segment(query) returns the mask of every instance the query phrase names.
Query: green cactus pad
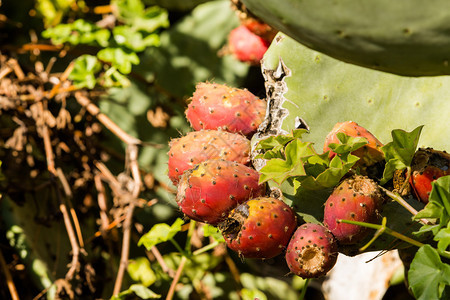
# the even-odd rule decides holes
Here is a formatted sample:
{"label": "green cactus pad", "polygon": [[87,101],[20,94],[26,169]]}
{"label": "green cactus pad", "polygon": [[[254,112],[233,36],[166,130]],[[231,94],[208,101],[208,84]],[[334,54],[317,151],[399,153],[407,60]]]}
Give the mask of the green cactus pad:
{"label": "green cactus pad", "polygon": [[450,7],[447,0],[437,0],[432,2],[417,0],[401,1],[379,0],[344,0],[336,1],[320,0],[310,1],[288,0],[242,0],[249,10],[270,25],[292,37],[306,46],[341,60],[370,68],[408,76],[416,76],[450,74]]}
{"label": "green cactus pad", "polygon": [[269,102],[270,115],[263,124],[257,138],[269,135],[285,134],[302,124],[310,129],[310,134],[304,135],[305,140],[315,142],[317,150],[321,149],[327,134],[337,122],[354,121],[367,129],[385,144],[392,140],[390,134],[392,129],[401,129],[410,131],[423,124],[424,126],[418,147],[432,147],[439,150],[450,150],[450,124],[449,120],[450,108],[450,76],[426,77],[404,77],[368,69],[339,61],[323,54],[309,49],[283,34],[279,34],[274,41],[263,59],[262,69],[266,80],[266,89]]}

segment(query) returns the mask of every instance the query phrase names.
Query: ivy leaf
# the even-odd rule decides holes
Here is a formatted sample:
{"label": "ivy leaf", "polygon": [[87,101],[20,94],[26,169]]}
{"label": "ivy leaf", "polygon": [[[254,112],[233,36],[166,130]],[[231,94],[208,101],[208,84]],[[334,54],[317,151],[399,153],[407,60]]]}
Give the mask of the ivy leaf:
{"label": "ivy leaf", "polygon": [[285,161],[281,158],[275,158],[267,161],[265,166],[260,171],[260,182],[262,183],[271,179],[280,184],[289,177],[301,176],[306,175],[304,164],[308,156],[316,155],[311,142],[301,142],[298,138],[288,144],[285,149]]}
{"label": "ivy leaf", "polygon": [[340,143],[333,143],[329,144],[329,148],[334,152],[338,154],[346,154],[354,151],[362,147],[368,143],[367,139],[363,137],[353,137],[349,136],[342,132],[338,132],[340,133],[337,133],[337,138],[339,139]]}
{"label": "ivy leaf", "polygon": [[435,225],[423,225],[418,232],[415,232],[416,235],[422,234],[429,231],[433,232],[434,240],[438,242],[438,249],[441,251],[445,251],[450,244],[450,175],[439,178],[432,183],[432,190],[429,198],[429,202],[424,209],[418,212],[414,219],[419,219],[423,218],[430,219],[435,219],[437,224]]}
{"label": "ivy leaf", "polygon": [[160,243],[165,242],[171,240],[179,231],[180,233],[183,223],[183,219],[177,218],[175,222],[170,226],[165,223],[160,223],[153,226],[150,231],[143,235],[140,239],[138,243],[139,246],[144,245],[148,251],[154,246]]}
{"label": "ivy leaf", "polygon": [[141,0],[116,0],[111,2],[114,4],[117,9],[115,11],[118,19],[127,24],[132,26],[137,30],[141,30],[146,32],[151,33],[161,27],[165,28],[169,26],[168,15],[167,11],[159,7],[155,6],[147,8],[146,9],[144,5]]}
{"label": "ivy leaf", "polygon": [[121,292],[117,295],[111,297],[111,300],[123,300],[128,299],[128,296],[134,294],[142,299],[156,299],[161,298],[161,295],[155,293],[149,289],[145,286],[140,284],[133,284],[126,290]]}
{"label": "ivy leaf", "polygon": [[126,87],[130,86],[131,83],[129,79],[124,75],[117,70],[117,68],[113,66],[106,70],[106,71],[98,80],[101,86],[108,87]]}
{"label": "ivy leaf", "polygon": [[145,257],[139,257],[129,261],[127,268],[128,273],[133,280],[141,283],[145,286],[149,286],[156,281],[156,276],[154,272],[151,268],[149,260]]}
{"label": "ivy leaf", "polygon": [[450,244],[450,223],[449,223],[446,228],[442,228],[435,236],[434,240],[438,241],[437,247],[439,251],[443,252],[447,250],[447,249]]}
{"label": "ivy leaf", "polygon": [[132,27],[126,26],[116,26],[113,30],[114,40],[120,45],[124,46],[133,51],[140,52],[144,50],[150,46],[158,46],[160,42],[159,36],[156,34],[145,34],[139,31]]}
{"label": "ivy leaf", "polygon": [[87,55],[83,55],[75,60],[74,67],[72,71],[69,75],[70,80],[74,81],[74,85],[80,88],[86,87],[90,89],[94,88],[97,82],[96,75],[101,69],[101,64],[95,56]]}
{"label": "ivy leaf", "polygon": [[303,134],[309,132],[305,129],[294,129],[290,134],[284,135],[271,136],[258,142],[258,143],[255,148],[255,150],[259,150],[276,149],[274,148],[280,149],[290,142],[296,139],[300,139],[301,138]]}
{"label": "ivy leaf", "polygon": [[442,299],[443,293],[446,285],[450,285],[450,265],[443,263],[440,258],[438,252],[429,245],[423,245],[417,252],[411,264],[408,276],[409,285],[416,299],[420,300],[437,299]]}
{"label": "ivy leaf", "polygon": [[97,53],[97,57],[101,60],[106,61],[104,62],[109,62],[115,67],[123,74],[129,74],[131,71],[133,63],[135,65],[139,64],[140,60],[136,53],[132,52],[129,53],[124,51],[122,48],[106,48],[101,50]]}
{"label": "ivy leaf", "polygon": [[212,236],[215,241],[221,242],[225,242],[225,240],[222,234],[216,227],[206,224],[203,227],[204,237],[207,237]]}
{"label": "ivy leaf", "polygon": [[[359,159],[359,157],[349,154],[340,156],[336,156],[332,159],[327,168],[315,176],[309,176],[303,180],[301,184],[305,189],[314,190],[326,188],[330,188],[336,186],[340,181],[344,175],[346,175],[353,166]],[[308,174],[312,173],[310,168],[307,168]],[[328,155],[326,152],[324,155]]]}
{"label": "ivy leaf", "polygon": [[422,125],[410,132],[398,129],[392,131],[391,134],[393,141],[387,144],[381,148],[385,156],[386,164],[382,180],[381,178],[380,184],[384,184],[392,178],[395,170],[401,170],[406,168],[410,166],[413,157],[417,147],[420,136],[423,126]]}
{"label": "ivy leaf", "polygon": [[263,300],[267,300],[267,296],[262,292],[256,289],[251,289],[243,288],[241,291],[241,296],[243,300],[252,300],[256,299]]}

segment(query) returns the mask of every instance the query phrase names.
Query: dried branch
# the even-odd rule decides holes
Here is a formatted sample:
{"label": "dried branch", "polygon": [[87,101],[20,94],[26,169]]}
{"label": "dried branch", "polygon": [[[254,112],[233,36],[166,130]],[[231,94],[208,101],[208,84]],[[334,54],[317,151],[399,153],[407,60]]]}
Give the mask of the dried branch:
{"label": "dried branch", "polygon": [[[66,279],[68,280],[72,279],[75,272],[78,267],[79,261],[80,247],[77,241],[74,229],[73,228],[67,208],[61,196],[60,190],[58,184],[56,187],[56,192],[60,203],[59,208],[63,216],[64,222],[69,239],[72,249],[72,261],[69,270],[66,274]],[[56,178],[58,177],[58,173],[55,168],[54,155],[53,150],[51,144],[50,136],[48,128],[43,120],[39,125],[43,140],[47,163],[47,167],[50,174]],[[39,103],[39,108],[42,116],[44,112],[44,106],[42,102]]]}
{"label": "dried branch", "polygon": [[143,143],[140,140],[129,135],[124,131],[107,116],[105,114],[101,113],[99,108],[94,104],[85,96],[80,92],[75,92],[75,97],[80,105],[84,107],[90,114],[94,116],[107,128],[127,145],[139,145]]}
{"label": "dried branch", "polygon": [[5,260],[1,251],[0,249],[0,264],[4,274],[5,275],[7,284],[12,300],[19,300],[19,297],[12,277]]}
{"label": "dried branch", "polygon": [[187,260],[186,256],[182,256],[180,263],[180,264],[177,270],[174,278],[169,289],[168,293],[166,297],[166,300],[170,300],[173,298],[175,290],[175,288],[181,276],[181,274],[184,268],[184,266],[187,261]]}
{"label": "dried branch", "polygon": [[103,234],[105,234],[107,229],[108,229],[109,223],[109,218],[107,214],[107,206],[106,201],[105,190],[103,184],[102,185],[100,174],[95,174],[94,179],[95,186],[97,190],[98,195],[97,199],[100,210],[100,218],[101,222],[100,231]]}
{"label": "dried branch", "polygon": [[128,264],[132,222],[135,205],[135,201],[138,197],[142,186],[142,181],[140,175],[139,168],[137,160],[138,156],[138,148],[136,144],[128,144],[127,151],[126,170],[129,166],[134,182],[134,186],[131,192],[131,196],[132,198],[128,207],[127,210],[126,218],[123,225],[123,233],[122,250],[119,268],[116,278],[116,281],[114,286],[113,295],[117,295],[120,291],[122,284],[123,278],[126,268]]}

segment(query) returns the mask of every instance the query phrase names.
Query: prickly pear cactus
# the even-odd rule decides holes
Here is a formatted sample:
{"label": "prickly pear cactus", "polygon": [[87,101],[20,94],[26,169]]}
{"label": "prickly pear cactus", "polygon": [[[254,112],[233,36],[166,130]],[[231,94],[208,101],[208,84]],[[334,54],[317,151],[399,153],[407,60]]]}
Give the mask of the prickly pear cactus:
{"label": "prickly pear cactus", "polygon": [[438,0],[431,3],[427,1],[413,0],[408,1],[372,0],[347,0],[333,1],[323,0],[309,1],[287,0],[241,0],[251,12],[273,27],[283,32],[311,48],[327,54],[338,59],[366,67],[398,74],[413,76],[450,74],[450,12],[447,0]]}
{"label": "prickly pear cactus", "polygon": [[[322,149],[327,134],[337,122],[352,120],[368,129],[385,144],[392,141],[391,133],[393,129],[413,130],[419,126],[424,125],[418,145],[448,151],[450,147],[450,126],[448,119],[450,108],[450,76],[430,77],[404,77],[357,66],[339,61],[323,54],[309,49],[280,32],[266,53],[262,63],[262,69],[265,80],[268,104],[268,113],[265,120],[252,140],[252,145],[269,136],[289,134],[295,128],[308,128],[310,133],[302,136],[302,141],[313,142],[317,150]],[[300,188],[285,180],[280,186],[285,200],[308,222],[323,220],[323,205],[332,189],[309,190]],[[397,203],[388,203],[384,209],[383,216],[387,217],[389,227],[400,232],[411,231],[411,213],[399,208]],[[393,239],[387,236],[381,236],[370,250],[392,248]],[[256,159],[253,163],[258,170],[263,166],[264,161]],[[419,211],[424,205],[413,201],[409,202]],[[351,255],[354,249],[349,249]],[[277,185],[272,182],[272,187]]]}
{"label": "prickly pear cactus", "polygon": [[270,115],[260,128],[257,138],[269,135],[283,134],[302,126],[310,129],[310,133],[304,137],[321,148],[327,134],[336,123],[351,120],[368,129],[384,143],[391,141],[390,133],[392,129],[402,129],[410,131],[420,125],[425,125],[418,145],[443,150],[450,150],[450,125],[449,121],[450,105],[450,76],[426,77],[405,77],[372,70],[339,61],[321,53],[309,49],[283,34],[279,34],[263,58],[262,68],[265,80]]}

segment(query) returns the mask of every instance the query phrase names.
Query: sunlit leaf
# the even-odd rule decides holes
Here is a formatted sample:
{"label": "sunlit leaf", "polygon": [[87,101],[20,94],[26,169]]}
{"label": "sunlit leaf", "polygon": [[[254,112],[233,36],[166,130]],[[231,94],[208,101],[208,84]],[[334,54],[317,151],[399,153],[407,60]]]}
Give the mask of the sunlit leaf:
{"label": "sunlit leaf", "polygon": [[161,295],[155,293],[145,286],[140,284],[133,284],[126,290],[119,293],[118,295],[111,297],[111,300],[124,300],[128,298],[128,296],[134,294],[142,299],[156,299],[161,298]]}
{"label": "sunlit leaf", "polygon": [[429,245],[425,245],[418,250],[411,264],[408,274],[408,279],[409,285],[415,297],[419,300],[440,299],[445,299],[442,298],[445,286],[450,284],[450,265],[443,263],[438,253]]}
{"label": "sunlit leaf", "polygon": [[101,64],[95,56],[87,55],[83,55],[75,60],[74,67],[72,71],[69,76],[69,79],[74,81],[74,84],[78,87],[86,87],[91,89],[94,88],[97,82],[96,75],[101,69]]}
{"label": "sunlit leaf", "polygon": [[381,148],[385,156],[386,164],[382,179],[380,183],[384,184],[392,178],[395,170],[400,170],[405,168],[411,165],[411,162],[417,147],[419,139],[423,126],[420,126],[410,132],[407,132],[403,130],[397,129],[392,131],[391,133],[393,141],[387,144]]}
{"label": "sunlit leaf", "polygon": [[184,223],[182,219],[177,218],[175,222],[170,226],[165,223],[160,223],[153,226],[150,231],[143,235],[139,240],[138,245],[143,245],[149,250],[154,246],[160,243],[168,241],[174,237],[177,233],[181,231],[181,228]]}
{"label": "sunlit leaf", "polygon": [[145,286],[149,286],[156,281],[156,276],[154,272],[150,266],[149,260],[145,257],[139,257],[129,261],[127,268],[128,273],[133,280],[141,283]]}

